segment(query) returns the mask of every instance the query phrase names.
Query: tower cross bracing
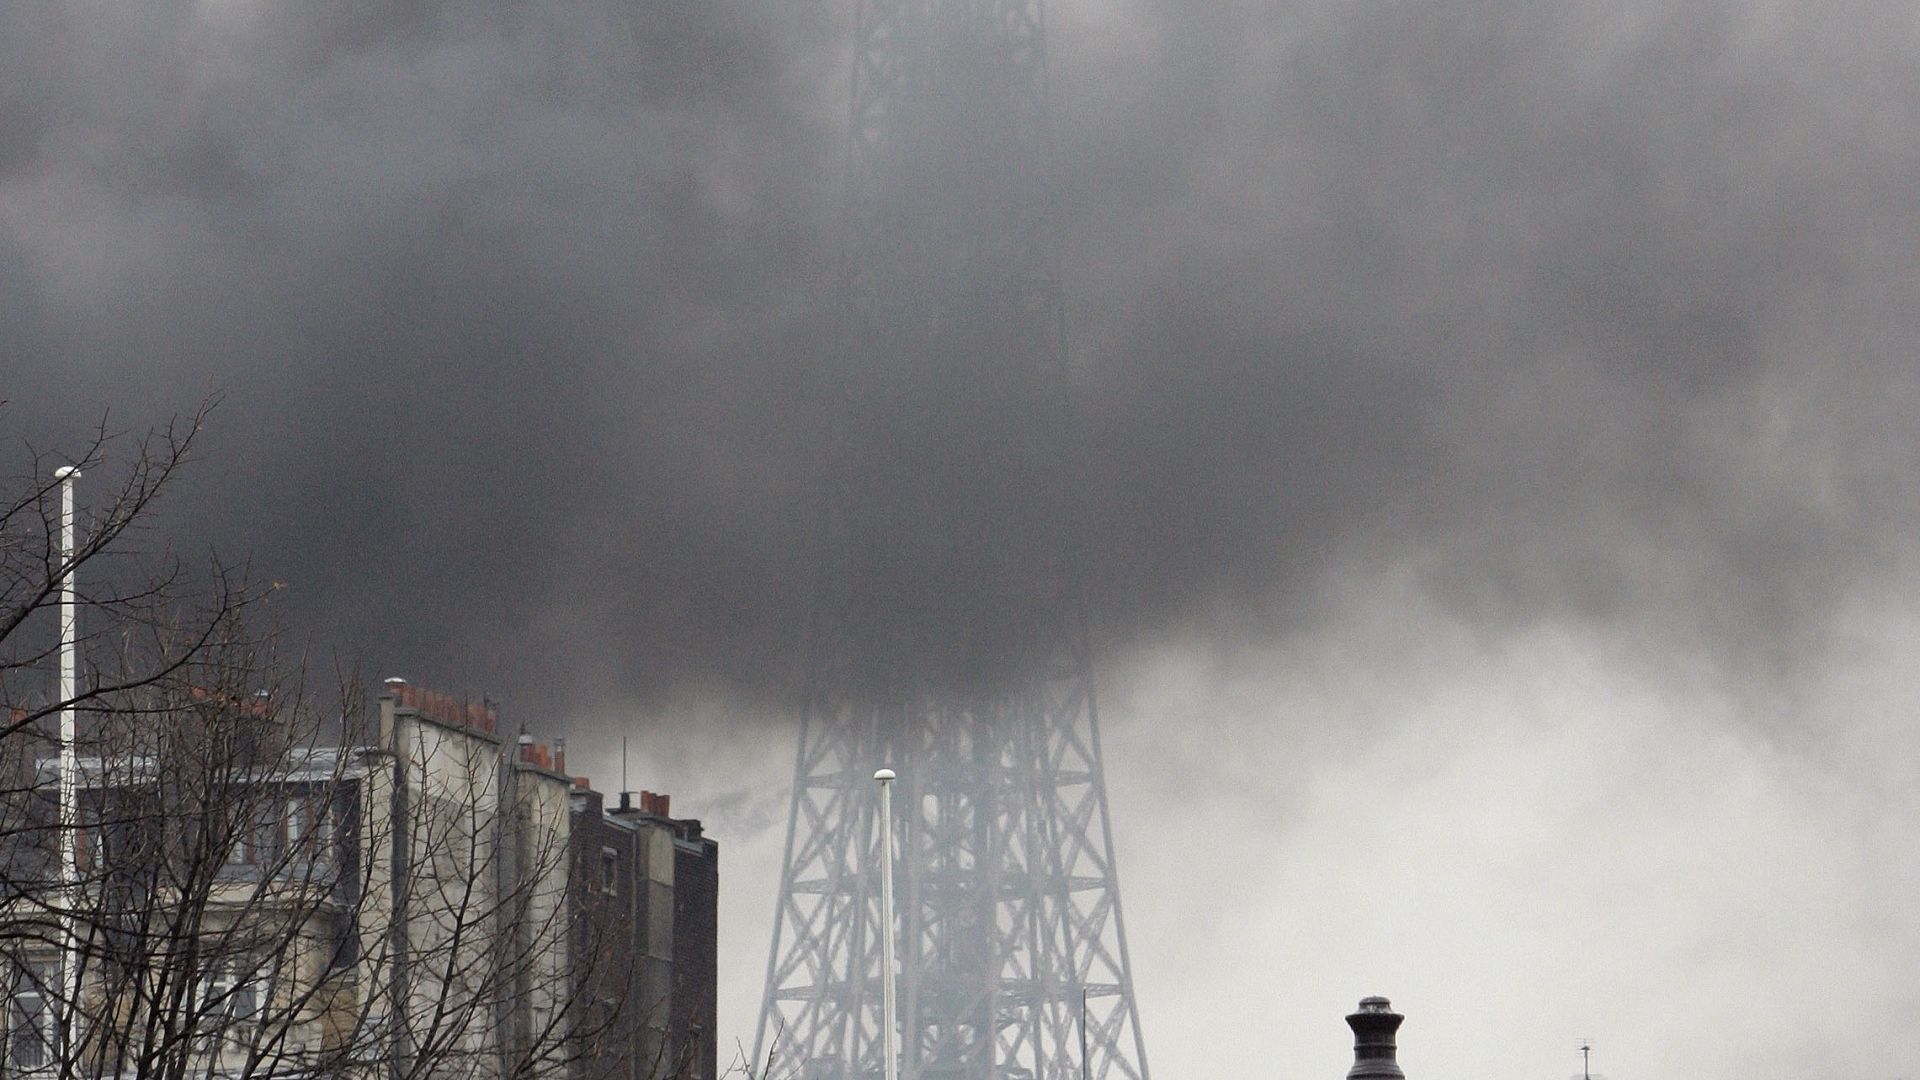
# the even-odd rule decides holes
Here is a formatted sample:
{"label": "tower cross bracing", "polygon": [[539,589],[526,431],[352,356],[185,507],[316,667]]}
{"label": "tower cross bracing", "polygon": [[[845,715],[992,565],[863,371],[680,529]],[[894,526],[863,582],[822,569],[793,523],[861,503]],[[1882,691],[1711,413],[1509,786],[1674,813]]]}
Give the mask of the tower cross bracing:
{"label": "tower cross bracing", "polygon": [[871,776],[882,765],[896,769],[894,820],[902,1077],[919,1080],[1147,1078],[1115,872],[1086,635],[1075,588],[1077,552],[1049,123],[1043,0],[862,0],[857,16],[848,161],[848,222],[838,324],[848,381],[832,439],[806,697],[776,922],[754,1059],[779,1076],[840,1080],[882,1076],[878,801]]}

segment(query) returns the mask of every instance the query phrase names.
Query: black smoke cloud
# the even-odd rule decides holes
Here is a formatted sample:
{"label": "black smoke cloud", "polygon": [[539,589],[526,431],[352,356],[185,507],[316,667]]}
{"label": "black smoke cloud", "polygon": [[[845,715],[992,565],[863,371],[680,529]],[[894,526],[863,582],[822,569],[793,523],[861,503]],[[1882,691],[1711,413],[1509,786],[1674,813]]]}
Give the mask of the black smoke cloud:
{"label": "black smoke cloud", "polygon": [[[1444,603],[1484,621],[1576,616],[1767,676],[1819,645],[1828,613],[1911,539],[1913,267],[1920,90],[1906,76],[1915,17],[1901,4],[1861,5],[1848,20],[1772,4],[1599,5],[1467,0],[1420,6],[1139,2],[1056,6],[1052,24],[1077,458],[1068,464],[1094,622],[1108,650],[1175,635],[1218,642],[1311,629],[1327,582],[1409,565]],[[296,628],[373,672],[564,706],[709,693],[790,705],[811,605],[823,442],[854,366],[833,347],[850,12],[835,4],[357,3],[309,7],[233,1],[159,5],[10,5],[0,16],[0,310],[8,435],[65,445],[105,410],[136,426],[224,390],[200,471],[171,507],[174,542],[248,554]],[[930,371],[917,402],[935,433],[978,429]],[[905,588],[951,569],[910,560],[891,569]]]}

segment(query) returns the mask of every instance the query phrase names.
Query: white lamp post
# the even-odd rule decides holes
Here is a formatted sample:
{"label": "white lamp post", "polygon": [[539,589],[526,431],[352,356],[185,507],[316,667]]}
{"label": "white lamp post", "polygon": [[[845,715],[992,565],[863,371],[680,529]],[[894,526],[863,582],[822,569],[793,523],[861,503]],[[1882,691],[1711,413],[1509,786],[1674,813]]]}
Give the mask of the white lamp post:
{"label": "white lamp post", "polygon": [[73,702],[77,694],[77,604],[75,586],[75,507],[74,482],[82,475],[74,466],[62,466],[53,474],[62,484],[60,529],[62,558],[59,588],[59,619],[60,627],[58,699],[60,703],[59,820],[59,850],[65,914],[62,970],[61,1038],[64,1058],[74,1030],[74,1015],[78,1005],[79,962],[77,924],[78,874],[75,830],[79,827],[77,770],[77,723]]}
{"label": "white lamp post", "polygon": [[885,1080],[898,1080],[897,1011],[896,998],[895,919],[893,892],[893,843],[891,801],[891,786],[896,777],[891,769],[882,768],[873,775],[880,787],[881,897],[883,921],[882,945],[883,959],[882,984],[883,993],[882,1042]]}

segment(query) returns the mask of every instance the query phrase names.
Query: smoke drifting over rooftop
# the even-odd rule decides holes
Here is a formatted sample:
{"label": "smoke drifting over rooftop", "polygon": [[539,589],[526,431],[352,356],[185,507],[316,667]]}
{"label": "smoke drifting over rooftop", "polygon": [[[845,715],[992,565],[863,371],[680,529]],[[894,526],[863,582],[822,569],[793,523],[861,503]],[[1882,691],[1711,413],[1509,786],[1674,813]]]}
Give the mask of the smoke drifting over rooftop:
{"label": "smoke drifting over rooftop", "polygon": [[[1243,3],[1059,8],[1054,29],[1073,350],[1093,605],[1106,640],[1274,632],[1309,624],[1326,578],[1409,558],[1447,602],[1492,619],[1597,614],[1776,668],[1855,579],[1912,530],[1905,501],[1887,497],[1915,458],[1908,428],[1914,117],[1897,4],[1843,29],[1789,5],[1533,6],[1483,0],[1404,10]],[[132,11],[16,5],[4,15],[6,119],[0,152],[10,428],[46,446],[108,406],[131,425],[221,387],[230,393],[183,521],[291,582],[294,610],[327,640],[463,678],[537,684],[562,652],[587,662],[564,682],[612,680],[641,695],[716,684],[768,692],[790,676],[806,604],[819,440],[830,404],[857,361],[834,354],[828,312],[837,255],[845,15],[836,5],[576,5],[560,13],[453,0],[434,4],[355,3],[336,15],[235,1]],[[1024,489],[993,474],[997,398],[930,364],[900,396],[902,440],[945,444],[948,485]],[[936,568],[897,566],[908,584]]]}

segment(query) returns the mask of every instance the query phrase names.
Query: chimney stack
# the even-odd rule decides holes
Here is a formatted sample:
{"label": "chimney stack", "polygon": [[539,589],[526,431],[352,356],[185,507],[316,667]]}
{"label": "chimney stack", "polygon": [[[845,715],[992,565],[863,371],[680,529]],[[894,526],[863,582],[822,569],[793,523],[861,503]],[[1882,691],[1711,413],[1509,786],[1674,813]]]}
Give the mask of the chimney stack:
{"label": "chimney stack", "polygon": [[1403,1072],[1397,1062],[1396,1032],[1405,1017],[1391,1011],[1389,999],[1373,995],[1361,1000],[1356,1012],[1347,1016],[1346,1020],[1355,1035],[1355,1061],[1347,1075],[1348,1080],[1405,1080]]}

